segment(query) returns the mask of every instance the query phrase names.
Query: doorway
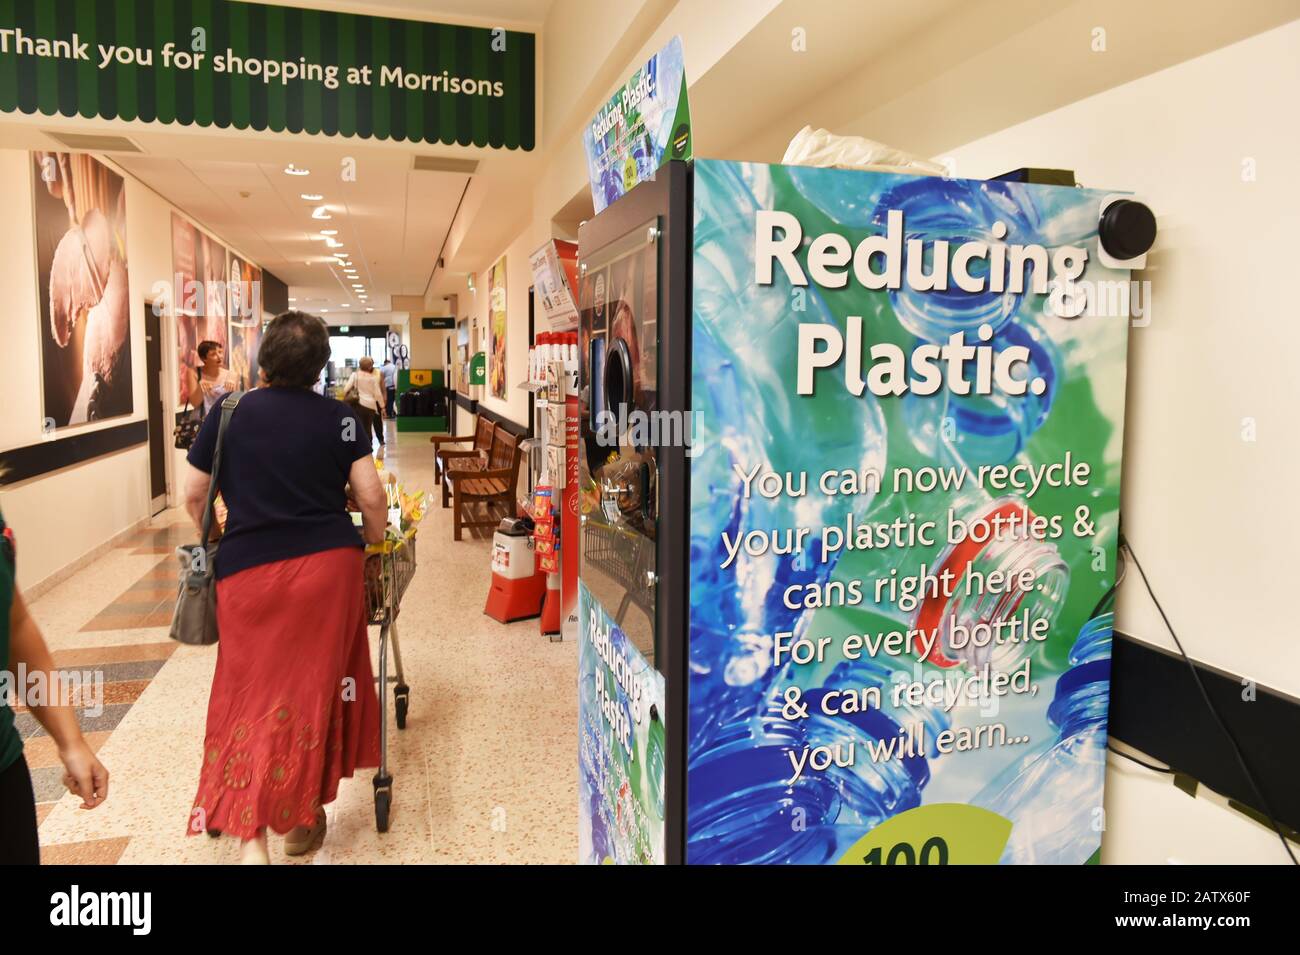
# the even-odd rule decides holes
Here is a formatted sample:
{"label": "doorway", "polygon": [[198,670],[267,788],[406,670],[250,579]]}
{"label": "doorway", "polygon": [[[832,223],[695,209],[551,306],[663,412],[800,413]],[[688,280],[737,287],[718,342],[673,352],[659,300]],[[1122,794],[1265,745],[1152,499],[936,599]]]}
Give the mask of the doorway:
{"label": "doorway", "polygon": [[152,304],[145,301],[147,384],[148,435],[150,469],[150,515],[155,516],[167,507],[167,499],[165,420],[162,395],[162,353],[161,318]]}

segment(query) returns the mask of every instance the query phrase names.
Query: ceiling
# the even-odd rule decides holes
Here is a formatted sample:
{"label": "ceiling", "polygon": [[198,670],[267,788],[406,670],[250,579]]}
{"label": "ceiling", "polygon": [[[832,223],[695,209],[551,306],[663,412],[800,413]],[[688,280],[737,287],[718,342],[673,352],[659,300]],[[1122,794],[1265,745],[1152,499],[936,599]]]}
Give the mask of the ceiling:
{"label": "ceiling", "polygon": [[[7,148],[42,150],[65,148],[54,137],[64,132],[102,133],[123,137],[139,151],[104,151],[106,156],[209,232],[289,285],[294,304],[329,316],[388,312],[392,295],[444,294],[464,287],[465,276],[507,245],[531,219],[531,177],[540,159],[536,152],[432,146],[247,132],[234,135],[201,130],[144,129],[53,117],[5,117],[0,123],[0,138]],[[415,169],[417,160],[435,163],[445,160],[477,163],[473,174]],[[432,284],[438,258],[455,219],[470,232],[447,255]],[[348,272],[335,253],[346,253],[356,276]],[[305,177],[285,174],[289,165],[310,171]]]}
{"label": "ceiling", "polygon": [[[274,161],[240,162],[130,155],[113,157],[128,171],[288,284],[296,305],[315,311],[388,311],[391,294],[424,295],[433,263],[469,179],[468,175],[414,170],[410,153],[381,151],[357,160],[355,180],[342,180],[339,164],[317,149],[302,149],[303,158],[292,167],[310,171],[304,176],[286,174],[286,164]],[[337,233],[326,238],[322,230]]]}

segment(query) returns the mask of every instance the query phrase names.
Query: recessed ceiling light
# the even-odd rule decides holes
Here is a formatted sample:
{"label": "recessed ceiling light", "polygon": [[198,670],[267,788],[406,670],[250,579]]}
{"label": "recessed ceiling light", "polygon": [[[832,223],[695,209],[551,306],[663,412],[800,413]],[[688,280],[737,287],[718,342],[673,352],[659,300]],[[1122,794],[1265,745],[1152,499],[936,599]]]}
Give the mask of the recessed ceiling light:
{"label": "recessed ceiling light", "polygon": [[319,234],[323,236],[335,236],[338,234],[338,230],[334,229],[327,230],[321,230]]}
{"label": "recessed ceiling light", "polygon": [[292,303],[296,302],[296,298],[290,297],[289,299],[288,297],[288,302]]}
{"label": "recessed ceiling light", "polygon": [[291,163],[284,168],[283,172],[288,175],[297,176],[306,176],[310,174],[310,170],[305,168],[298,167]]}
{"label": "recessed ceiling light", "polygon": [[326,206],[317,206],[311,214],[313,219],[322,220],[328,220],[332,218]]}
{"label": "recessed ceiling light", "polygon": [[329,309],[325,308],[323,308],[319,310],[323,313],[328,313]]}
{"label": "recessed ceiling light", "polygon": [[319,194],[312,194],[304,193],[300,194],[300,198],[309,202],[319,202],[323,200],[323,195]]}

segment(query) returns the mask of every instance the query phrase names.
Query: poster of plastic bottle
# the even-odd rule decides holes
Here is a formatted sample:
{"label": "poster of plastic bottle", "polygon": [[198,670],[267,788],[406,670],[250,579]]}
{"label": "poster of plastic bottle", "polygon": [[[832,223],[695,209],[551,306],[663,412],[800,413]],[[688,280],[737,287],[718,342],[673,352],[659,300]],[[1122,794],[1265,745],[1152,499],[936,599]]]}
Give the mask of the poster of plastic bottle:
{"label": "poster of plastic bottle", "polygon": [[490,312],[489,325],[491,337],[491,358],[490,367],[491,393],[495,398],[504,399],[506,392],[506,259],[503,255],[492,267],[489,273],[489,306]]}
{"label": "poster of plastic bottle", "polygon": [[1130,273],[1103,265],[1096,224],[1107,193],[1086,189],[699,160],[695,164],[692,366],[691,528],[686,854],[688,862],[853,864],[1084,863],[1097,860],[1100,844],[1127,345],[1127,314],[1106,314]]}
{"label": "poster of plastic bottle", "polygon": [[664,860],[665,781],[664,678],[642,656],[611,617],[579,581],[579,862],[590,864],[662,864]]}
{"label": "poster of plastic bottle", "polygon": [[674,36],[664,48],[633,74],[584,127],[583,136],[595,213],[599,213],[639,183],[653,179],[658,168],[668,159],[685,160],[692,156],[690,115],[680,36]]}

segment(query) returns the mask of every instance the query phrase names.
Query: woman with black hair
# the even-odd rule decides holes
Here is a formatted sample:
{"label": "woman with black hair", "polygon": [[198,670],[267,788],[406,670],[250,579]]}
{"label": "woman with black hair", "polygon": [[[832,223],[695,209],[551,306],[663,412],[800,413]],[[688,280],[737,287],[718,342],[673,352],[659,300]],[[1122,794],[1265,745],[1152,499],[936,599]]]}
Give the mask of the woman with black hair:
{"label": "woman with black hair", "polygon": [[[312,391],[330,355],[329,334],[323,320],[294,310],[276,317],[266,329],[257,358],[264,386],[242,396],[227,424],[216,478],[229,513],[214,564],[220,642],[208,713],[199,789],[188,825],[190,834],[213,830],[242,839],[241,862],[267,863],[267,830],[284,834],[287,854],[306,853],[324,833],[323,805],[335,799],[340,779],[379,763],[379,709],[369,657],[363,578],[363,544],[383,541],[387,519],[386,496],[372,458],[369,429],[347,405]],[[184,485],[186,508],[201,528],[221,413],[216,405],[190,449]],[[361,512],[362,526],[357,529],[348,510],[351,503]]]}
{"label": "woman with black hair", "polygon": [[195,409],[202,407],[204,417],[227,394],[236,389],[237,383],[232,372],[224,367],[224,346],[215,341],[206,340],[199,343],[197,353],[202,364],[196,369],[187,369],[187,385],[190,403]]}

